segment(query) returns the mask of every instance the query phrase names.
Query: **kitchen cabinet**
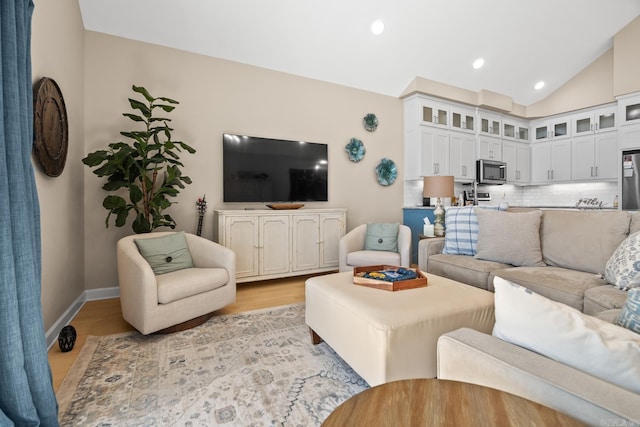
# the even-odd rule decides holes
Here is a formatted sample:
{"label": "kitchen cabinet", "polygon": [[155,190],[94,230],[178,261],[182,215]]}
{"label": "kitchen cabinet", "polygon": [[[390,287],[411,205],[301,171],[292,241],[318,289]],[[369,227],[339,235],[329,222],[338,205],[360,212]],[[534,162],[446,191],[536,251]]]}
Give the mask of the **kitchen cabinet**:
{"label": "kitchen cabinet", "polygon": [[423,99],[422,104],[422,124],[431,126],[442,127],[448,127],[449,123],[449,105],[429,99]]}
{"label": "kitchen cabinet", "polygon": [[475,133],[476,128],[475,123],[475,111],[471,109],[467,109],[460,107],[452,106],[450,110],[451,119],[450,128],[453,130],[472,133]]}
{"label": "kitchen cabinet", "polygon": [[639,92],[624,96],[618,98],[618,115],[620,122],[623,126],[640,124],[640,92]]}
{"label": "kitchen cabinet", "polygon": [[528,143],[522,143],[510,141],[503,141],[502,146],[502,159],[507,165],[507,182],[517,184],[528,184],[530,181],[530,161],[531,163],[530,146]]}
{"label": "kitchen cabinet", "polygon": [[405,131],[405,144],[404,157],[405,161],[404,176],[405,180],[415,180],[420,179],[424,176],[437,175],[447,175],[449,172],[449,131],[428,126],[420,125],[417,129],[413,129]]}
{"label": "kitchen cabinet", "polygon": [[577,113],[572,116],[572,128],[573,136],[576,137],[597,133],[616,131],[616,117],[617,105],[611,105],[609,106],[596,109],[591,109]]}
{"label": "kitchen cabinet", "polygon": [[488,159],[492,160],[501,161],[502,159],[502,142],[500,138],[497,138],[488,136],[480,135],[478,138],[478,159]]}
{"label": "kitchen cabinet", "polygon": [[449,173],[454,176],[454,180],[461,182],[471,182],[476,178],[475,165],[475,136],[460,132],[450,132],[449,139],[449,150],[450,164]]}
{"label": "kitchen cabinet", "polygon": [[233,250],[236,255],[236,282],[244,282],[336,270],[338,266],[338,250],[339,240],[345,234],[346,209],[301,209],[298,210],[214,210],[214,240],[220,244]]}
{"label": "kitchen cabinet", "polygon": [[531,143],[531,183],[537,183],[566,182],[571,180],[571,141],[552,141],[554,142]]}
{"label": "kitchen cabinet", "polygon": [[411,251],[412,257],[412,264],[418,264],[418,243],[423,232],[424,218],[428,218],[431,224],[435,223],[434,207],[421,207],[411,208],[405,207],[403,210],[403,224],[407,226],[411,229],[411,235],[412,247]]}
{"label": "kitchen cabinet", "polygon": [[576,181],[589,180],[614,180],[617,178],[618,162],[618,140],[616,132],[607,132],[609,133],[587,136],[572,139],[572,180]]}
{"label": "kitchen cabinet", "polygon": [[640,149],[640,124],[633,126],[628,126],[621,128],[620,132],[619,141],[619,145],[621,150],[636,149]]}
{"label": "kitchen cabinet", "polygon": [[529,123],[520,121],[504,116],[502,121],[503,129],[502,136],[503,140],[509,140],[525,142],[529,142]]}
{"label": "kitchen cabinet", "polygon": [[421,131],[420,144],[420,172],[419,176],[444,175],[449,175],[449,131],[436,129],[428,127],[423,127]]}
{"label": "kitchen cabinet", "polygon": [[496,114],[480,110],[478,114],[480,126],[479,130],[480,134],[493,136],[496,137],[501,137],[501,116]]}
{"label": "kitchen cabinet", "polygon": [[555,140],[568,138],[571,136],[570,131],[570,119],[566,117],[565,117],[551,119],[539,120],[532,122],[532,126],[533,140],[538,142],[547,141],[552,139]]}

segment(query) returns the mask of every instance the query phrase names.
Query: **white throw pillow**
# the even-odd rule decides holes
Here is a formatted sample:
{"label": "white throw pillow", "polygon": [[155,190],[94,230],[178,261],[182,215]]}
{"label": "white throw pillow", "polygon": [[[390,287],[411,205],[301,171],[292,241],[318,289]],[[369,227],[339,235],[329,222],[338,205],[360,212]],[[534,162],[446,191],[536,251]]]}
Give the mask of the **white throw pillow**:
{"label": "white throw pillow", "polygon": [[503,340],[531,350],[636,393],[640,393],[640,336],[634,332],[582,313],[564,304],[552,301],[512,282],[496,277],[494,281],[495,291],[495,313],[496,321],[493,331],[493,335]]}
{"label": "white throw pillow", "polygon": [[618,247],[607,262],[605,269],[604,276],[607,281],[620,289],[625,290],[636,287],[640,287],[640,230],[628,236]]}

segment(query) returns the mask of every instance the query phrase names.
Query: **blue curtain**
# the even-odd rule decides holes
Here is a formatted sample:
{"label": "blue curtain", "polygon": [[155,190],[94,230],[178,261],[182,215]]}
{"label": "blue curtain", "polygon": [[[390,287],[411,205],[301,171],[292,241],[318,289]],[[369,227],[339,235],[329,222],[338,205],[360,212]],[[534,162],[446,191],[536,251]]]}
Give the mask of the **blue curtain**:
{"label": "blue curtain", "polygon": [[41,303],[41,260],[39,206],[31,157],[33,138],[33,103],[30,48],[33,5],[32,0],[0,0],[0,75],[1,79],[0,126],[0,426],[57,426],[57,407],[48,361]]}

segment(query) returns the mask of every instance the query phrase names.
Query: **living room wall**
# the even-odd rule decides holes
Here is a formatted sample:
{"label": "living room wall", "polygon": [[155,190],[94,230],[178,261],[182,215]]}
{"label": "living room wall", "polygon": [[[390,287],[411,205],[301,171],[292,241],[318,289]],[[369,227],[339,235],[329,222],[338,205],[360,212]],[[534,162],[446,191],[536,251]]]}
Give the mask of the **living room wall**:
{"label": "living room wall", "polygon": [[77,0],[36,0],[32,22],[32,74],[34,83],[44,76],[55,79],[65,99],[69,128],[69,146],[65,168],[61,175],[55,178],[45,175],[34,160],[36,183],[38,189],[41,215],[42,267],[42,298],[45,329],[49,329],[84,291],[84,243],[83,234],[84,211],[83,170],[80,162],[84,149],[83,123],[84,119],[83,90],[83,56],[84,30]]}
{"label": "living room wall", "polygon": [[[259,204],[223,204],[222,199],[222,136],[223,132],[324,143],[329,144],[329,203],[308,203],[308,207],[347,207],[347,230],[361,223],[376,221],[402,222],[403,190],[401,178],[388,187],[379,186],[376,179],[375,166],[384,156],[395,161],[402,177],[403,159],[403,111],[400,99],[333,84],[93,32],[85,32],[85,123],[84,146],[85,153],[106,147],[106,143],[118,141],[120,131],[132,129],[135,124],[120,114],[129,110],[127,98],[133,95],[131,84],[146,86],[154,96],[167,96],[181,102],[172,115],[175,137],[192,145],[198,151],[194,156],[183,155],[184,172],[194,180],[177,198],[178,204],[170,208],[180,230],[195,232],[197,225],[196,199],[205,193],[210,206],[204,221],[203,236],[211,238],[213,234],[213,209],[264,208]],[[101,189],[102,181],[85,168],[85,276],[86,290],[117,286],[116,265],[116,241],[131,232],[129,228],[104,227],[106,212],[101,204],[106,193]],[[350,162],[344,147],[352,137],[362,139],[368,152],[360,163]],[[366,113],[375,113],[381,123],[372,134],[363,129],[362,118]]]}

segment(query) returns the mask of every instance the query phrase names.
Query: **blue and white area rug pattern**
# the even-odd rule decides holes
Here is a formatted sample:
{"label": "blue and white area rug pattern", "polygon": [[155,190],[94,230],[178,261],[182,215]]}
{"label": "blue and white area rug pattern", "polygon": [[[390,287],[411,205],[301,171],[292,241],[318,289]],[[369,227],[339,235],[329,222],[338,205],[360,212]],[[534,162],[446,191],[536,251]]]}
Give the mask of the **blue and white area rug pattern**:
{"label": "blue and white area rug pattern", "polygon": [[57,394],[60,408],[59,421],[62,426],[154,426],[162,425],[207,426],[319,426],[344,400],[370,387],[325,343],[314,346],[304,321],[304,303],[238,314],[215,316],[203,325],[189,330],[168,335],[144,336],[134,333],[89,338]]}

